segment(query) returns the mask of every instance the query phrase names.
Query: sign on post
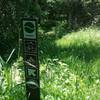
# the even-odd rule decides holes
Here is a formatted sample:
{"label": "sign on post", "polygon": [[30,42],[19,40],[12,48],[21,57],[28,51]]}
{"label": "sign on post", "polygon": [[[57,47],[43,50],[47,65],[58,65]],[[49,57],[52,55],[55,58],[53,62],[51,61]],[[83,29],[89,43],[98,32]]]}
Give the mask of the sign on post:
{"label": "sign on post", "polygon": [[22,22],[22,26],[23,38],[23,42],[24,48],[23,46],[24,55],[24,59],[25,71],[26,85],[27,99],[30,100],[40,100],[40,90],[39,75],[39,70],[38,55],[38,48],[37,33],[37,20],[35,19],[23,19]]}

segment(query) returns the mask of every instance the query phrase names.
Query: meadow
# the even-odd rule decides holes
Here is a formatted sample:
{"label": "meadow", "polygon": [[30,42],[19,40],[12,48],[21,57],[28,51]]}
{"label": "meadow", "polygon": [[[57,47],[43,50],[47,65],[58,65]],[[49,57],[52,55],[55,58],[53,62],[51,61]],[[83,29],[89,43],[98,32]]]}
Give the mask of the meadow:
{"label": "meadow", "polygon": [[77,31],[73,31],[64,35],[59,38],[56,36],[57,34],[51,31],[44,36],[43,37],[43,42],[41,39],[40,44],[41,52],[40,56],[41,72],[41,76],[40,74],[41,80],[41,100],[100,100],[100,30],[97,28],[90,27],[88,28],[84,28]]}
{"label": "meadow", "polygon": [[[41,94],[41,100],[100,100],[100,29],[95,27],[90,27],[86,28],[83,28],[76,31],[66,32],[64,34],[60,31],[60,38],[54,29],[44,34],[42,34],[42,30],[40,30],[39,37],[39,53],[40,73]],[[25,80],[24,73],[23,58],[19,57],[14,63],[10,64],[10,65],[3,60],[3,58],[0,58],[0,100],[25,100]]]}

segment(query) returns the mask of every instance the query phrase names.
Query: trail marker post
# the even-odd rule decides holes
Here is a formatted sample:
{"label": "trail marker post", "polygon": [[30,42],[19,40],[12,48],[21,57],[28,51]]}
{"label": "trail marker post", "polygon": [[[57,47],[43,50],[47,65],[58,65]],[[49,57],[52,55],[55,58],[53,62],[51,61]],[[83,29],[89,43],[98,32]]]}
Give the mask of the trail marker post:
{"label": "trail marker post", "polygon": [[26,19],[22,19],[22,26],[23,38],[23,42],[24,48],[23,46],[24,56],[25,74],[26,84],[26,89],[27,99],[30,100],[40,100],[40,90],[39,75],[39,70],[38,55],[38,47],[37,32],[37,19],[32,19],[28,18],[30,19],[26,18],[28,19],[24,18]]}

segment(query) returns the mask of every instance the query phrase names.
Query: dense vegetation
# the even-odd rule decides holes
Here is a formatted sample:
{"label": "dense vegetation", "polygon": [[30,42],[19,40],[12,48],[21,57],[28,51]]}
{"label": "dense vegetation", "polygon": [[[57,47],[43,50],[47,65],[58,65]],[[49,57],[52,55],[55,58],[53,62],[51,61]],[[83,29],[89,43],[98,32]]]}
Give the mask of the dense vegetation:
{"label": "dense vegetation", "polygon": [[43,44],[39,46],[41,46],[42,53],[40,57],[41,58],[42,56],[41,63],[41,91],[42,95],[41,96],[42,100],[87,100],[99,100],[100,98],[100,71],[99,65],[100,67],[100,50],[99,52],[100,46],[100,42],[99,44],[100,38],[100,30],[93,28],[89,27],[91,28],[83,29],[82,29],[76,32],[69,33],[61,38],[60,39],[56,38],[54,32],[51,32],[46,35],[44,41],[40,44]]}
{"label": "dense vegetation", "polygon": [[39,39],[38,38],[39,44],[39,54],[40,70],[41,96],[41,100],[100,100],[100,31],[99,27],[100,23],[100,0],[8,0],[10,1],[4,0],[0,0],[0,100],[26,100],[24,68],[22,53],[22,41],[21,36],[22,38],[21,27],[21,18],[24,17],[31,17],[29,18],[37,17],[39,25],[38,31]]}

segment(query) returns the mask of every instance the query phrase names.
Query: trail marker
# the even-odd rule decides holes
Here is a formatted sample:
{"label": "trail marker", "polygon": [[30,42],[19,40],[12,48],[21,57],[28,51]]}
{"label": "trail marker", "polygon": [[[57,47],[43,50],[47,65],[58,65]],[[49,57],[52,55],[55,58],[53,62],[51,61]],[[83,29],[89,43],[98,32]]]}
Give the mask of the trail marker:
{"label": "trail marker", "polygon": [[23,48],[24,53],[24,57],[25,73],[26,83],[27,99],[30,100],[40,100],[40,90],[39,71],[38,56],[38,48],[37,33],[37,20],[35,19],[28,19],[24,18],[23,20],[22,18],[22,25],[23,39],[23,43],[24,47]]}

